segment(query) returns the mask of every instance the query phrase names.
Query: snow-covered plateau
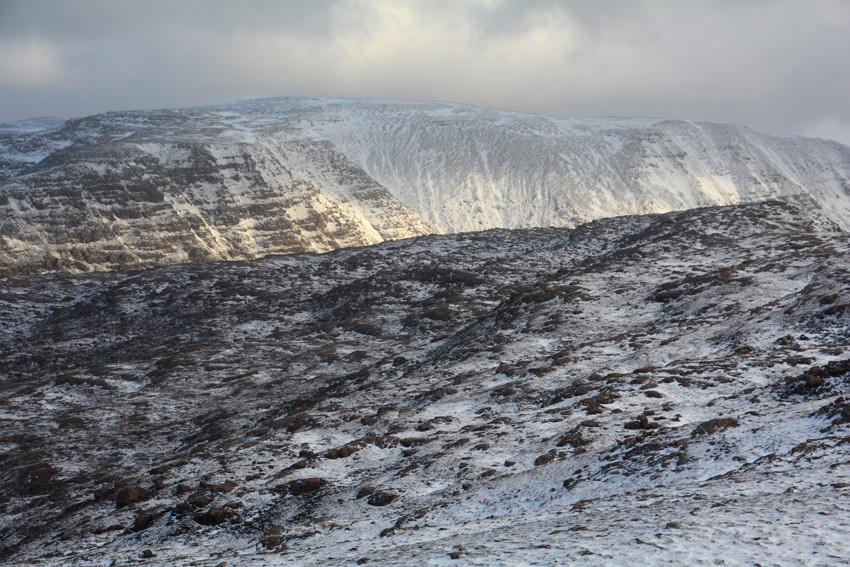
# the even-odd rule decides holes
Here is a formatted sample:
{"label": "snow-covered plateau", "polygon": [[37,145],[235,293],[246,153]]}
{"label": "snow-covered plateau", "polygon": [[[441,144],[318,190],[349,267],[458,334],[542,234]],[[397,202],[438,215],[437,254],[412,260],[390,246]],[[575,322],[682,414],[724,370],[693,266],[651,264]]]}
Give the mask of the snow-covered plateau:
{"label": "snow-covered plateau", "polygon": [[[835,201],[828,213],[846,219],[840,175],[846,175],[848,149],[825,141],[773,139],[725,126],[645,121],[563,121],[492,113],[491,140],[456,125],[470,109],[445,105],[416,107],[435,141],[442,127],[480,161],[478,172],[449,186],[451,170],[404,162],[406,118],[387,123],[385,136],[328,119],[346,105],[278,101],[178,113],[210,120],[210,130],[177,131],[168,114],[132,113],[76,121],[45,133],[44,146],[62,147],[72,126],[80,139],[6,180],[5,227],[60,212],[88,227],[93,215],[147,209],[208,223],[192,225],[200,241],[217,230],[222,251],[247,233],[254,189],[287,212],[265,166],[246,167],[265,151],[279,178],[305,184],[297,199],[305,216],[322,202],[363,230],[362,243],[379,240],[420,213],[436,229],[574,222],[587,216],[751,198],[806,185],[812,198],[603,219],[571,228],[533,228],[422,236],[320,254],[302,253],[238,262],[186,263],[133,272],[15,274],[0,278],[0,563],[33,566],[478,565],[847,565],[850,546],[850,237],[812,207]],[[597,186],[576,202],[568,200],[576,186],[531,182],[506,209],[508,171],[498,149],[511,145],[540,157],[539,179],[570,171],[580,151],[599,156]],[[480,189],[479,210],[425,209],[441,195],[469,200],[474,186]],[[56,196],[74,171],[90,175],[91,184],[68,190],[68,204]],[[679,180],[662,196],[647,189],[667,174]],[[149,237],[177,245],[181,226],[165,237],[158,226]],[[337,181],[334,190],[317,186],[318,171]],[[433,163],[468,159],[434,150]],[[697,164],[704,169],[703,191],[692,189]],[[752,173],[751,193],[730,181]],[[217,194],[231,221],[216,219]],[[276,112],[299,114],[284,129]],[[718,162],[693,158],[699,156],[748,156]],[[563,198],[566,209],[536,207]],[[585,132],[587,145],[564,144]],[[290,162],[271,157],[274,153],[301,156]],[[103,158],[107,145],[123,160]],[[365,185],[377,196],[357,198]],[[420,177],[401,191],[395,183]],[[38,153],[21,145],[16,156]]]}
{"label": "snow-covered plateau", "polygon": [[820,212],[845,230],[850,227],[850,148],[828,140],[767,136],[735,125],[646,118],[563,118],[532,115],[437,102],[282,98],[177,110],[116,112],[65,121],[44,119],[0,125],[0,270],[4,273],[76,272],[137,269],[191,261],[242,260],[283,253],[319,252],[433,233],[453,233],[497,228],[570,227],[599,218],[787,198]]}

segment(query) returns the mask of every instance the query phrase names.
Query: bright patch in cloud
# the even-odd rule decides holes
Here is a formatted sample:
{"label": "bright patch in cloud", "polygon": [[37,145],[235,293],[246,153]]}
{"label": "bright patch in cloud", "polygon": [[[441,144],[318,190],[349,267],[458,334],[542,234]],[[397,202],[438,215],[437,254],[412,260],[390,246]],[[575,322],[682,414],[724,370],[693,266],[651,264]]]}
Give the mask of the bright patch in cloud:
{"label": "bright patch in cloud", "polygon": [[61,84],[65,73],[61,63],[61,58],[55,47],[48,43],[37,41],[27,42],[6,42],[0,43],[0,85],[9,87],[26,88],[55,86]]}

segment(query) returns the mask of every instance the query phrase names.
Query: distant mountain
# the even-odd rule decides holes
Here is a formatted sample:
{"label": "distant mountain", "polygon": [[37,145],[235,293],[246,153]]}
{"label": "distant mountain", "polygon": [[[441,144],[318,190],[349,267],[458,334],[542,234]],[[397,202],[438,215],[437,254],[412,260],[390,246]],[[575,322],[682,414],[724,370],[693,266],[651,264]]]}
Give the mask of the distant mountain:
{"label": "distant mountain", "polygon": [[498,228],[523,228],[545,226],[573,227],[593,219],[630,214],[656,213],[706,206],[756,202],[779,197],[795,197],[816,203],[830,219],[846,229],[850,228],[850,148],[836,142],[802,137],[785,138],[760,134],[736,125],[646,118],[608,118],[574,119],[506,112],[453,104],[420,102],[261,100],[242,103],[231,108],[259,116],[277,115],[288,120],[299,119],[302,126],[331,141],[354,162],[442,233]]}
{"label": "distant mountain", "polygon": [[490,110],[462,105],[432,102],[333,99],[264,99],[225,105],[178,110],[118,112],[65,121],[44,119],[0,126],[0,271],[9,272],[124,270],[181,262],[255,258],[270,254],[328,250],[438,232],[445,233],[495,228],[570,227],[596,218],[787,198],[850,229],[850,148],[832,141],[768,136],[733,125],[643,118],[569,119]]}

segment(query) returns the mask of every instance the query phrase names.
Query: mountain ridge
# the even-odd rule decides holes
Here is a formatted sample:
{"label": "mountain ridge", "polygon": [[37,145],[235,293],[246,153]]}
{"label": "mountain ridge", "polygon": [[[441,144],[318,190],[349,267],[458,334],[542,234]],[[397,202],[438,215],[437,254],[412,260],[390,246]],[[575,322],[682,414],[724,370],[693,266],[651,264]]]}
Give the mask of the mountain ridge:
{"label": "mountain ridge", "polygon": [[328,250],[426,234],[543,226],[571,227],[599,218],[784,198],[798,201],[813,214],[826,217],[846,231],[850,226],[850,149],[836,142],[763,135],[735,125],[650,118],[571,118],[534,115],[428,101],[379,101],[367,99],[259,99],[237,103],[180,109],[115,112],[60,122],[49,119],[0,126],[0,265],[3,273],[135,269],[180,262],[255,258],[271,254]]}

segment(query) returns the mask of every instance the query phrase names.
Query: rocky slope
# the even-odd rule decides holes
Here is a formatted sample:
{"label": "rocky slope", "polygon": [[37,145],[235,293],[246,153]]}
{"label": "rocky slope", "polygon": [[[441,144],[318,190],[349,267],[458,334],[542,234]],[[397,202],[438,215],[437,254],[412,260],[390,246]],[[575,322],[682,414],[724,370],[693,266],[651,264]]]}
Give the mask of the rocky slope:
{"label": "rocky slope", "polygon": [[363,248],[235,262],[181,265],[138,272],[0,277],[0,544],[0,558],[14,565],[479,565],[483,564],[840,565],[847,559],[850,522],[850,293],[850,237],[824,222],[813,223],[797,204],[770,203],[601,220],[570,230],[553,228],[427,236]]}
{"label": "rocky slope", "polygon": [[448,103],[330,99],[267,99],[196,109],[109,113],[71,121],[39,120],[0,126],[0,269],[6,273],[135,269],[180,262],[254,258],[269,254],[327,250],[437,232],[446,233],[494,228],[569,227],[597,218],[760,201],[776,197],[793,198],[848,230],[850,223],[850,148],[830,141],[766,136],[732,125],[641,118],[571,119],[496,111]]}
{"label": "rocky slope", "polygon": [[[249,129],[233,131],[215,113],[188,111],[116,113],[67,122],[35,134],[12,128],[0,133],[0,141],[19,152],[4,163],[7,176],[0,189],[2,267],[8,272],[77,271],[144,268],[177,262],[247,259],[274,253],[317,252],[430,233],[433,229],[337,150],[330,141],[288,137],[286,123],[275,128],[275,139]],[[48,154],[35,165],[25,165],[32,155],[19,153],[33,145]]]}

